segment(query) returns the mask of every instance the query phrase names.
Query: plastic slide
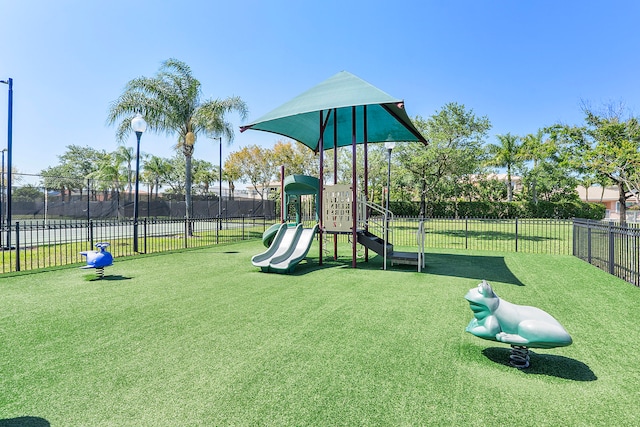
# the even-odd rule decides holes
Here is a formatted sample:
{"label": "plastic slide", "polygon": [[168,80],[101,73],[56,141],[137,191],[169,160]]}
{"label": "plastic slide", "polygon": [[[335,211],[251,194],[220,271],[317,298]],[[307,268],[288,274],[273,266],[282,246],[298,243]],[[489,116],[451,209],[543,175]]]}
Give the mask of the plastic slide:
{"label": "plastic slide", "polygon": [[[267,229],[263,234],[262,239],[263,245],[268,248],[270,246],[282,224],[283,223],[276,223],[278,224],[274,224]],[[296,226],[293,224],[289,225],[292,226]]]}
{"label": "plastic slide", "polygon": [[271,259],[269,267],[269,270],[279,273],[292,273],[297,265],[305,258],[310,248],[318,228],[318,223],[311,229],[303,229],[298,238],[287,252]]}
{"label": "plastic slide", "polygon": [[303,229],[302,224],[299,224],[295,227],[290,227],[285,223],[281,224],[275,237],[272,243],[266,251],[253,257],[252,262],[254,266],[259,267],[264,271],[269,271],[270,261],[274,258],[284,254],[294,245]]}

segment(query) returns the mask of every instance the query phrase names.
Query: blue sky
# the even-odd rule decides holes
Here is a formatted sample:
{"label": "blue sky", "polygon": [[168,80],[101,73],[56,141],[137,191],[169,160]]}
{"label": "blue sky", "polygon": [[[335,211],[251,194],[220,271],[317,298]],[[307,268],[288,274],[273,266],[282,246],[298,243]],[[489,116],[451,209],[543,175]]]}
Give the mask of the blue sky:
{"label": "blue sky", "polygon": [[[586,1],[481,0],[447,1],[418,0],[392,1],[359,0],[289,1],[223,1],[157,0],[149,1],[5,0],[0,10],[0,79],[14,78],[13,163],[19,172],[36,174],[46,167],[55,165],[68,144],[86,145],[109,151],[116,149],[115,128],[104,123],[110,102],[117,98],[128,81],[136,77],[154,75],[163,59],[176,58],[187,63],[202,84],[204,98],[243,97],[250,109],[249,120],[255,119],[343,69],[350,72],[397,98],[404,98],[408,115],[428,117],[450,101],[463,104],[480,116],[487,116],[493,125],[489,142],[495,142],[495,135],[506,133],[524,135],[557,122],[576,124],[582,123],[581,100],[596,106],[611,102],[623,102],[634,115],[640,105],[639,64],[640,33],[637,24],[640,13],[640,2],[632,0]],[[257,131],[237,132],[232,146],[224,146],[224,155],[254,143],[270,148],[280,137]],[[142,151],[169,158],[176,138],[147,133],[142,138]],[[219,163],[217,142],[201,137],[196,144],[195,157]],[[6,147],[7,111],[7,85],[0,85],[0,147]],[[237,128],[241,123],[237,117],[229,117]],[[134,135],[126,145],[135,146]]]}

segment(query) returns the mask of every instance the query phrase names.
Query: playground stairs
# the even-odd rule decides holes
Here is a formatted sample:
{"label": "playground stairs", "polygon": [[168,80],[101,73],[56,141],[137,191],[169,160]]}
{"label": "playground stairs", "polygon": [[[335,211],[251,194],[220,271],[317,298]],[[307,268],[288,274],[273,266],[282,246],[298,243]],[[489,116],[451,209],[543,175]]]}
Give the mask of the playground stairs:
{"label": "playground stairs", "polygon": [[[385,243],[383,239],[368,231],[364,230],[357,233],[357,242],[362,245],[380,255],[384,255],[384,247]],[[391,243],[387,243],[387,256],[393,253],[393,246]]]}
{"label": "playground stairs", "polygon": [[[417,265],[420,263],[418,253],[394,251],[393,245],[391,243],[387,243],[387,256],[392,265],[396,264]],[[359,231],[357,234],[357,242],[362,245],[382,256],[384,256],[384,252],[385,240],[367,231]]]}

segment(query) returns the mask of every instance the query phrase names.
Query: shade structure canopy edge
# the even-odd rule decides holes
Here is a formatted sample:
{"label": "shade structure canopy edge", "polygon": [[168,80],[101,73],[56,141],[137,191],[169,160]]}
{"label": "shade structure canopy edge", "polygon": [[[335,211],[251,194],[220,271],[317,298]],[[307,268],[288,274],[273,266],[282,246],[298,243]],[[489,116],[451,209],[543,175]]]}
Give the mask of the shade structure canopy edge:
{"label": "shade structure canopy edge", "polygon": [[[415,127],[406,113],[403,100],[391,96],[350,73],[342,71],[254,121],[240,128],[242,132],[249,129],[264,131],[284,136],[296,140],[317,152],[319,139],[323,138],[323,149],[327,150],[337,147],[352,145],[353,138],[354,116],[357,120],[355,137],[357,145],[366,142],[373,143],[391,141],[419,141],[427,144],[426,140]],[[363,123],[367,123],[367,131],[364,130]],[[321,123],[319,116],[324,117]]]}

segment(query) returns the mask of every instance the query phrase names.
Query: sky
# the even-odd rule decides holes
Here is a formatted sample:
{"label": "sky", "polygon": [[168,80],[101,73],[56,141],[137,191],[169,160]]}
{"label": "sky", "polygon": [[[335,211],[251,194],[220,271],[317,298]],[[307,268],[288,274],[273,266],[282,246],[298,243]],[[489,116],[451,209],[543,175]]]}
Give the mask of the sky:
{"label": "sky", "polygon": [[[486,142],[496,142],[496,135],[510,133],[523,136],[555,123],[583,124],[582,104],[587,103],[596,108],[612,103],[624,103],[631,115],[640,109],[640,57],[639,2],[635,0],[563,0],[406,0],[402,1],[346,0],[307,1],[303,0],[136,0],[84,1],[75,0],[0,0],[0,80],[13,79],[13,165],[20,173],[35,174],[58,163],[58,157],[72,144],[110,151],[117,149],[116,128],[105,123],[110,104],[122,93],[128,81],[141,76],[152,77],[165,59],[175,58],[188,64],[202,85],[203,99],[239,96],[248,104],[250,122],[342,70],[348,71],[396,98],[404,99],[408,116],[428,118],[450,102],[462,104],[478,116],[487,116],[493,125]],[[228,116],[236,130],[234,142],[223,141],[223,161],[231,151],[255,144],[269,148],[283,137],[258,131],[239,132],[240,117]],[[171,158],[177,137],[147,133],[142,136],[141,152]],[[220,162],[218,141],[199,136],[193,157],[216,164]],[[8,85],[0,85],[0,149],[7,146]],[[135,134],[124,144],[135,148]]]}

